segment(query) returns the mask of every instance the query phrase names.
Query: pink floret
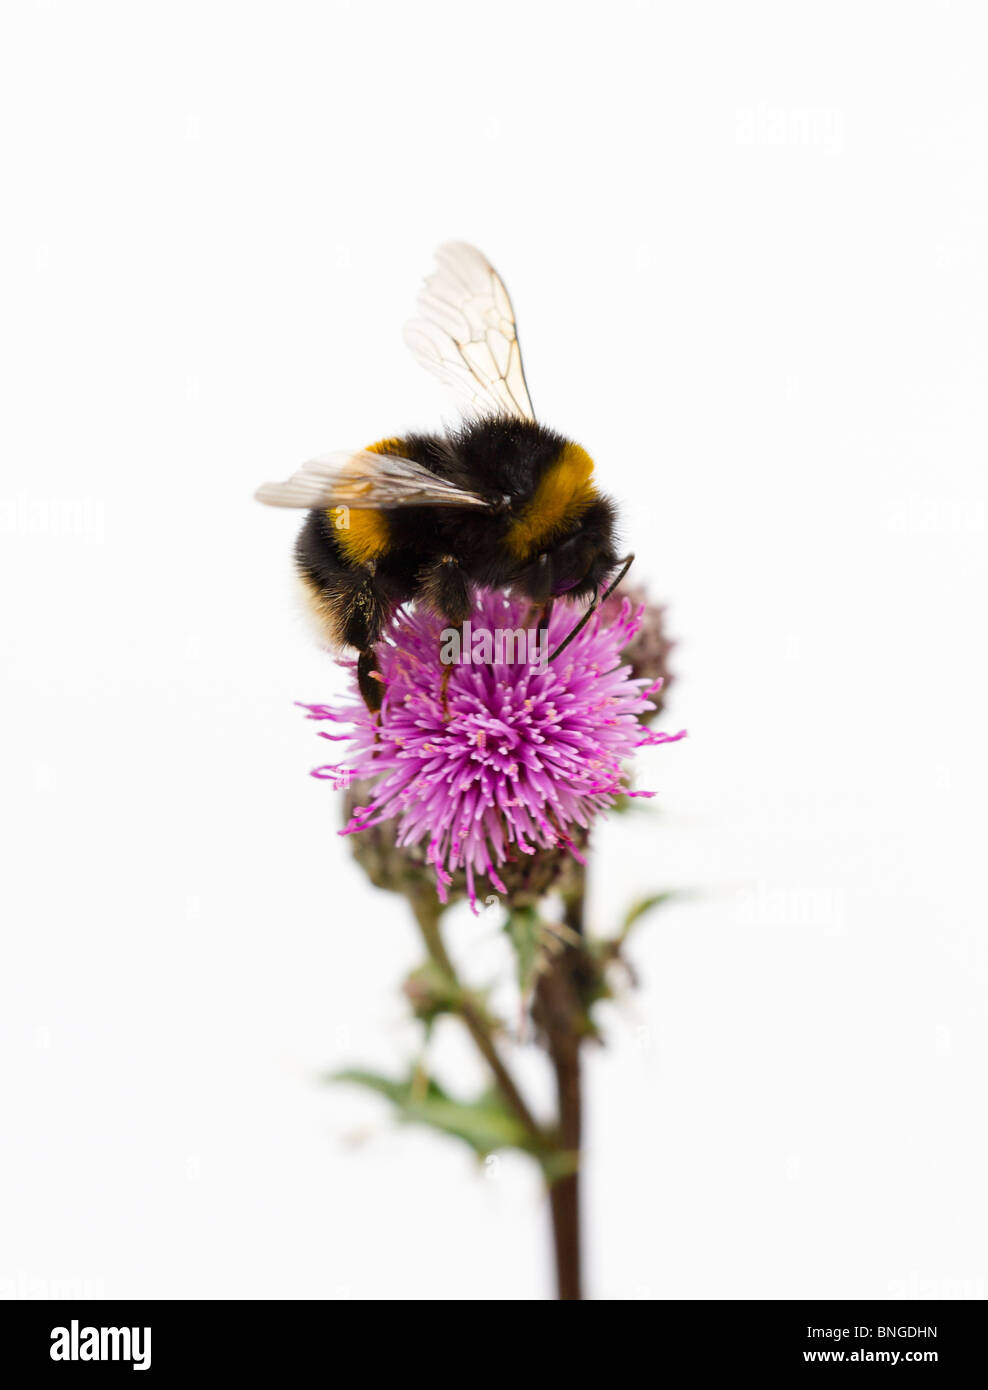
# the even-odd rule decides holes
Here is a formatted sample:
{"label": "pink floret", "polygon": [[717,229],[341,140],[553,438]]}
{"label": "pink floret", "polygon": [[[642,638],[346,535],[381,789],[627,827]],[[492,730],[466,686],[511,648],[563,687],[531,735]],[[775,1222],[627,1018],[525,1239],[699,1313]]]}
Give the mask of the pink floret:
{"label": "pink floret", "polygon": [[[376,652],[386,691],[379,719],[371,716],[359,697],[335,710],[325,705],[305,705],[309,718],[351,724],[349,762],[314,769],[314,777],[376,779],[367,804],[355,812],[342,834],[350,834],[396,817],[396,844],[407,847],[425,841],[441,901],[446,901],[454,870],[463,869],[470,903],[476,904],[475,878],[483,874],[498,891],[504,891],[496,869],[508,859],[561,845],[580,857],[571,837],[614,803],[616,795],[627,792],[624,764],[639,746],[675,741],[686,734],[651,734],[638,717],[652,708],[653,683],[631,678],[631,667],[621,664],[620,653],[637,631],[645,610],[626,601],[606,627],[597,615],[547,669],[524,663],[452,664],[444,709],[440,649],[444,621],[426,612],[400,610]],[[531,604],[498,592],[480,591],[471,620],[474,630],[522,628]],[[580,609],[557,601],[549,626],[549,651],[554,650],[578,620]]]}

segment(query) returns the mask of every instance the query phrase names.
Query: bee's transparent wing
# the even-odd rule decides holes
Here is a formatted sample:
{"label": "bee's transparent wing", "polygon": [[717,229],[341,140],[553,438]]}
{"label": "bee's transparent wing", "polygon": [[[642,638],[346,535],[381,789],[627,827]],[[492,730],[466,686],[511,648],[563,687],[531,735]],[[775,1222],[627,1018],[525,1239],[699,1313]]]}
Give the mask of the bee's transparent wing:
{"label": "bee's transparent wing", "polygon": [[530,421],[535,419],[527,389],[511,303],[503,283],[481,252],[467,243],[454,242],[443,245],[436,254],[438,268],[428,279],[418,299],[419,316],[405,327],[405,340],[418,361],[436,375],[452,392],[465,413],[483,416],[504,415]]}
{"label": "bee's transparent wing", "polygon": [[343,506],[353,509],[384,509],[418,505],[485,508],[493,505],[477,494],[457,487],[418,463],[403,457],[364,450],[335,452],[304,463],[286,482],[263,484],[255,494],[257,500],[272,506],[309,509]]}

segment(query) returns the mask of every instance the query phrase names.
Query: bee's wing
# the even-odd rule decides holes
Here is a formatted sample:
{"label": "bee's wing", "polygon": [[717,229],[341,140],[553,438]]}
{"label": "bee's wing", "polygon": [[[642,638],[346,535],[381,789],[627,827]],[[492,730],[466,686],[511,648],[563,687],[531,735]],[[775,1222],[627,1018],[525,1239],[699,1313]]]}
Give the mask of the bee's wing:
{"label": "bee's wing", "polygon": [[493,504],[477,494],[457,487],[418,463],[403,457],[364,450],[335,452],[304,463],[286,482],[264,484],[255,492],[256,499],[269,505],[305,509],[341,506],[353,509],[385,509],[416,505],[487,508]]}
{"label": "bee's wing", "polygon": [[437,252],[438,269],[428,278],[418,300],[420,315],[405,327],[405,340],[418,361],[450,388],[464,412],[483,416],[504,415],[525,420],[535,420],[527,389],[511,303],[501,279],[479,250],[465,243],[455,242],[442,245]]}

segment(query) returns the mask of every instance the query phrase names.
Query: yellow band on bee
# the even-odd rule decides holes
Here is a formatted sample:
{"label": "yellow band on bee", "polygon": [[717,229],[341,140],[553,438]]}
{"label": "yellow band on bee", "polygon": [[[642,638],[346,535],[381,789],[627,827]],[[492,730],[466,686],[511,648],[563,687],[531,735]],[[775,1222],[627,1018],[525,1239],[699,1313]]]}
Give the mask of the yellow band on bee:
{"label": "yellow band on bee", "polygon": [[[336,539],[344,558],[354,565],[365,565],[378,558],[387,550],[390,540],[390,530],[386,514],[380,510],[370,509],[353,509],[340,507],[327,509],[327,516],[337,532]],[[367,452],[386,454],[401,454],[402,442],[399,438],[388,438],[368,446]]]}
{"label": "yellow band on bee", "polygon": [[558,457],[545,473],[524,511],[511,525],[506,538],[508,546],[517,559],[527,559],[557,532],[579,519],[598,495],[592,483],[593,460],[581,446],[570,442],[564,445]]}

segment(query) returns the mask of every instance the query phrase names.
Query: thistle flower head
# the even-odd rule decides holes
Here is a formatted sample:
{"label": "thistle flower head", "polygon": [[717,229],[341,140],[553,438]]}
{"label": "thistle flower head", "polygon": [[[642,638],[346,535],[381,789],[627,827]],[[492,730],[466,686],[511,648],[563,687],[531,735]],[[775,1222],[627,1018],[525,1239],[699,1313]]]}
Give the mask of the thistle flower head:
{"label": "thistle flower head", "polygon": [[646,678],[652,685],[653,708],[642,716],[643,722],[650,723],[661,713],[668,695],[670,686],[675,678],[670,668],[670,655],[676,644],[667,631],[665,607],[650,600],[643,586],[623,583],[602,605],[601,621],[606,625],[616,621],[623,603],[628,601],[639,616],[638,626],[621,652],[621,660],[628,665],[634,678]]}
{"label": "thistle flower head", "polygon": [[[684,736],[649,732],[642,721],[661,682],[635,678],[619,656],[638,630],[646,609],[627,600],[604,617],[596,614],[556,661],[545,660],[574,626],[581,611],[570,603],[556,603],[546,641],[533,662],[527,626],[530,602],[494,591],[479,591],[459,659],[450,663],[449,629],[430,612],[399,610],[375,652],[385,691],[380,716],[372,716],[358,697],[339,709],[306,705],[310,718],[352,724],[349,762],[315,769],[313,776],[374,779],[366,804],[356,807],[342,834],[355,834],[395,818],[395,842],[399,847],[422,845],[435,873],[440,900],[445,901],[455,872],[463,869],[468,899],[476,907],[476,877],[485,876],[497,891],[508,893],[498,868],[522,857],[565,848],[578,858],[587,828],[619,793],[648,796],[651,792],[627,792],[625,762],[640,745],[669,742]],[[323,733],[329,739],[348,738],[346,734]]]}

